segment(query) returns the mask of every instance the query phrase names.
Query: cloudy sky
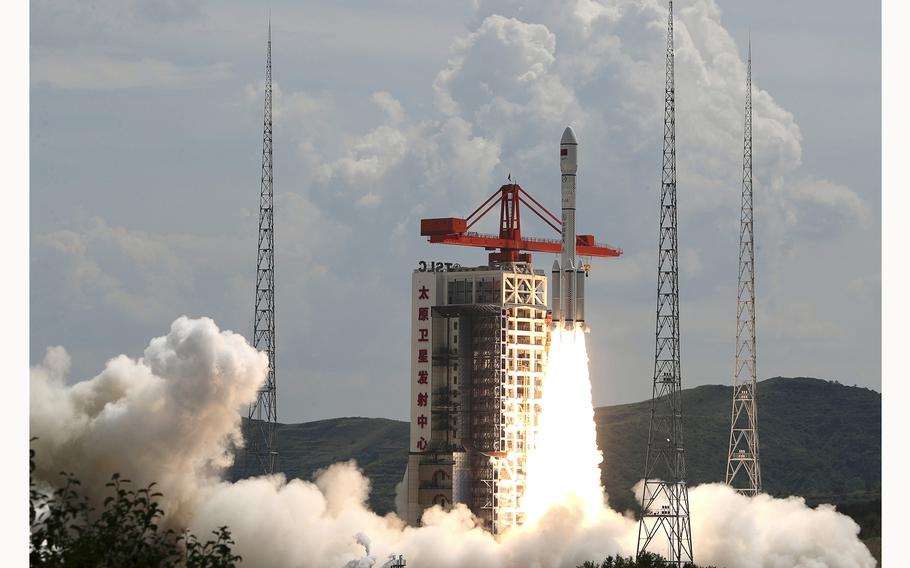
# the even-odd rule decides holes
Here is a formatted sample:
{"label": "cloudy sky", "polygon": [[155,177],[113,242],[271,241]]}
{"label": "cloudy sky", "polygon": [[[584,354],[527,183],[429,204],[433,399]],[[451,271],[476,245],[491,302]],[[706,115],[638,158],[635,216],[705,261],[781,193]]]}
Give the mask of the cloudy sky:
{"label": "cloudy sky", "polygon": [[[558,140],[567,123],[579,136],[579,228],[625,250],[620,259],[595,260],[588,288],[589,347],[595,404],[645,400],[651,389],[666,5],[660,0],[350,2],[272,2],[275,144],[279,417],[286,422],[350,415],[406,418],[408,411],[409,279],[418,259],[437,259],[482,265],[484,251],[431,246],[419,237],[420,217],[465,216],[512,173],[522,186],[552,210],[558,209]],[[151,337],[165,334],[178,315],[211,316],[221,327],[249,334],[252,324],[265,42],[269,7],[261,2],[102,0],[78,3],[37,0],[31,3],[30,229],[31,233],[31,360],[38,363],[49,345],[63,345],[74,358],[70,381],[92,377],[119,352],[139,356]],[[680,0],[676,9],[681,316],[684,386],[729,382],[732,367],[745,64],[749,33],[753,44],[759,377],[803,375],[881,389],[881,143],[880,6],[865,1],[821,2]],[[546,225],[527,222],[525,232],[548,237]],[[553,259],[536,254],[535,265],[548,268]]]}

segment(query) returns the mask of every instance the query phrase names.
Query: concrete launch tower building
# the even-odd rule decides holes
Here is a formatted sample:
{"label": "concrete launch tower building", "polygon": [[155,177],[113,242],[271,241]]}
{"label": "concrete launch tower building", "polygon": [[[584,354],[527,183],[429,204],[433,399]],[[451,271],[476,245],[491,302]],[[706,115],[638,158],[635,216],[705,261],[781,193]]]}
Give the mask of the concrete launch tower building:
{"label": "concrete launch tower building", "polygon": [[[527,457],[535,442],[543,392],[551,324],[583,325],[583,279],[589,266],[580,260],[584,257],[617,257],[622,250],[596,243],[592,235],[575,235],[575,163],[577,144],[573,130],[567,127],[561,146],[563,220],[557,218],[514,182],[502,186],[467,218],[422,219],[420,232],[432,243],[480,247],[490,250],[486,266],[466,267],[444,262],[421,262],[411,280],[411,419],[407,485],[407,522],[416,526],[426,508],[464,503],[494,534],[526,521],[522,500],[526,487]],[[521,203],[561,235],[561,239],[524,238],[521,233]],[[562,267],[554,267],[554,276],[559,282],[549,304],[547,273],[532,266],[530,252],[562,254]],[[500,208],[499,235],[487,235],[470,231],[471,227],[498,204]]]}
{"label": "concrete launch tower building", "polygon": [[546,362],[547,318],[547,277],[524,262],[496,264],[473,268],[452,268],[443,272],[415,272],[412,279],[412,404],[411,443],[408,467],[408,521],[416,524],[425,508],[437,504],[445,507],[457,502],[464,503],[494,531],[524,522],[519,502],[523,493],[528,442],[535,438],[540,397]]}

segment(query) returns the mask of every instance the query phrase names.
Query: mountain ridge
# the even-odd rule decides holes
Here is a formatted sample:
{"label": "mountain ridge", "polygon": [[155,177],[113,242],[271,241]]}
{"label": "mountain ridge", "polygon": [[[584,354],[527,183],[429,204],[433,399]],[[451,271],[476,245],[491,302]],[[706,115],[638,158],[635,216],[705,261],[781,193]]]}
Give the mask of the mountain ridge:
{"label": "mountain ridge", "polygon": [[[826,502],[841,504],[871,501],[881,497],[881,394],[874,390],[811,377],[774,377],[758,382],[759,433],[764,490],[771,495],[801,495],[811,504]],[[380,514],[394,510],[394,487],[401,479],[407,462],[408,422],[383,418],[345,417],[278,426],[279,468],[289,478],[312,479],[315,472],[335,462],[355,459],[371,482],[370,506]],[[598,446],[603,450],[602,478],[611,507],[618,510],[636,509],[631,487],[642,477],[650,406],[650,400],[645,401],[594,408]],[[732,387],[724,385],[702,385],[685,389],[681,392],[689,485],[723,480],[729,432]],[[235,480],[253,473],[240,458],[227,477]]]}

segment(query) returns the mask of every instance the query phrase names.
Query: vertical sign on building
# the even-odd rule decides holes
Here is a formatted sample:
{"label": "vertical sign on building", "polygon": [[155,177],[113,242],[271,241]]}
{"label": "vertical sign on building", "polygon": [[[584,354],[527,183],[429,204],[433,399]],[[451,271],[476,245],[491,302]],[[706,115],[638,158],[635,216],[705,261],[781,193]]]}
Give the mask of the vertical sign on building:
{"label": "vertical sign on building", "polygon": [[436,274],[428,272],[414,272],[412,280],[412,313],[411,400],[410,452],[426,452],[430,439],[431,426],[432,374],[432,308],[436,300]]}

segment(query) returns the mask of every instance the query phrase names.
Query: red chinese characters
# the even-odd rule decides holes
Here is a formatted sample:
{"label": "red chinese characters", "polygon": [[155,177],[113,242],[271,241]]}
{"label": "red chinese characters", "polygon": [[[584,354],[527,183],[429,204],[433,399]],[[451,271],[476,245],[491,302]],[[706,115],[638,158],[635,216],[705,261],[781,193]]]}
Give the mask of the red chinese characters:
{"label": "red chinese characters", "polygon": [[415,310],[412,316],[416,319],[412,322],[414,332],[414,347],[416,358],[414,368],[414,381],[412,389],[413,402],[412,421],[412,450],[421,451],[427,451],[429,434],[425,433],[431,429],[430,423],[431,393],[430,379],[431,375],[431,364],[430,353],[432,341],[431,336],[431,315],[433,290],[430,283],[425,280],[415,285],[414,289],[415,299]]}

